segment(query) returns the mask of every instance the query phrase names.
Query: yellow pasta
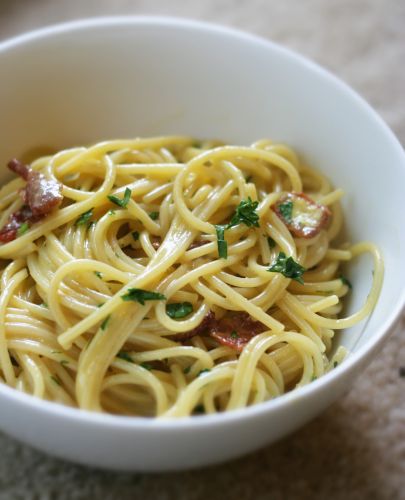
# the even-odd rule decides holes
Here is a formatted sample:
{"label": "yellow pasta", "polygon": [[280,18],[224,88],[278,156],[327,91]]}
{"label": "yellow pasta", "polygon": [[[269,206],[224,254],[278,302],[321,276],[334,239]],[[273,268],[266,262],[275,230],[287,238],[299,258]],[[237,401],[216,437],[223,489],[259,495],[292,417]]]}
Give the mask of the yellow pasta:
{"label": "yellow pasta", "polygon": [[[226,411],[266,401],[318,378],[344,359],[346,351],[333,345],[334,330],[351,327],[373,311],[383,280],[383,263],[378,249],[371,243],[343,244],[339,239],[343,216],[339,203],[344,191],[333,188],[324,176],[303,163],[289,147],[262,139],[249,147],[229,146],[213,141],[199,142],[189,137],[159,137],[155,138],[107,141],[88,147],[73,148],[34,160],[30,168],[61,184],[63,203],[48,215],[22,229],[15,239],[0,245],[1,272],[0,317],[0,377],[3,382],[27,394],[87,410],[139,416],[175,417]],[[370,252],[374,261],[373,286],[360,311],[341,319],[342,302],[351,288],[347,279],[341,277],[341,265]],[[0,190],[0,228],[24,205],[19,192],[26,183],[21,178],[10,181]],[[298,235],[290,227],[297,221]]]}

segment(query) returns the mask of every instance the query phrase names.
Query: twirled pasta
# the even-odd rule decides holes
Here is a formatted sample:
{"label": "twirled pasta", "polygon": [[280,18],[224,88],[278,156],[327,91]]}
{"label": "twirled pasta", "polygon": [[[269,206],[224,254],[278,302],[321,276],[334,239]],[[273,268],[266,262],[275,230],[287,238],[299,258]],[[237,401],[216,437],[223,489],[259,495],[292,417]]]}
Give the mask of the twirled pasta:
{"label": "twirled pasta", "polygon": [[[2,263],[0,305],[0,371],[2,382],[37,397],[93,411],[104,411],[125,415],[180,417],[201,412],[212,413],[260,403],[321,376],[345,355],[341,348],[331,357],[334,330],[349,327],[369,315],[378,298],[383,276],[383,264],[378,250],[372,243],[336,244],[343,218],[339,202],[343,190],[332,190],[327,179],[301,162],[289,147],[263,139],[248,147],[226,146],[210,141],[199,143],[188,137],[160,137],[148,139],[106,141],[93,146],[69,149],[32,161],[31,168],[62,184],[63,205],[13,240],[0,246]],[[273,208],[283,193],[306,193],[314,202],[329,207],[332,214],[330,225],[311,238],[295,237]],[[338,319],[343,299],[349,289],[347,280],[340,278],[340,266],[368,251],[374,258],[373,286],[363,307],[350,317]],[[222,345],[215,336],[204,334],[186,337],[213,312],[218,319],[230,312],[245,312],[262,327],[239,352],[229,342]],[[243,200],[258,201],[255,211],[260,222],[255,226],[238,223],[225,229],[226,258],[219,256],[216,225],[227,223]],[[22,179],[13,179],[0,190],[0,228],[23,203],[18,192],[25,185]],[[304,284],[268,269],[284,253],[305,268]],[[187,303],[188,310],[177,318],[168,316],[168,305]],[[139,290],[152,292],[163,298],[139,303]],[[136,300],[122,300],[132,293]]]}

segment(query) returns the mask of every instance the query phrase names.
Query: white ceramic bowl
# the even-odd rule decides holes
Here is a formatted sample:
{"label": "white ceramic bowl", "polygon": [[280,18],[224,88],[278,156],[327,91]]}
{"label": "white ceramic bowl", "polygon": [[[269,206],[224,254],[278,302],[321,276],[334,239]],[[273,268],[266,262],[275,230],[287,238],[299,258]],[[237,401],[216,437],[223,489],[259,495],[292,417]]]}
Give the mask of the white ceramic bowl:
{"label": "white ceramic bowl", "polygon": [[[265,404],[225,414],[168,421],[120,417],[82,412],[29,397],[5,386],[0,385],[0,428],[18,439],[57,456],[85,464],[127,470],[167,470],[194,467],[226,460],[253,450],[282,437],[317,415],[352,385],[357,375],[379,350],[404,303],[405,267],[403,263],[405,232],[404,208],[405,168],[404,152],[390,130],[367,104],[343,83],[309,61],[265,40],[224,28],[186,20],[126,17],[85,20],[43,29],[0,44],[0,156],[2,181],[8,177],[4,165],[8,159],[38,145],[48,145],[59,148],[111,138],[180,133],[241,143],[265,137],[289,143],[347,192],[345,203],[347,230],[354,242],[365,239],[376,242],[383,252],[386,268],[384,284],[378,305],[368,321],[339,335],[339,340],[354,352],[342,365],[314,383]],[[355,286],[347,310],[355,310],[364,299],[371,281],[370,264],[365,258],[348,271]]]}

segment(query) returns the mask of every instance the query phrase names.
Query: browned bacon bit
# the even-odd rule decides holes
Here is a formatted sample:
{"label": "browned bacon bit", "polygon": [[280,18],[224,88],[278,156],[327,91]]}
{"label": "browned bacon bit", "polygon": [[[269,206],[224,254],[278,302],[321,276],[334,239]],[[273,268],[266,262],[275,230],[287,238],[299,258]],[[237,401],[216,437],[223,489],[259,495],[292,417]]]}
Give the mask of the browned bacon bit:
{"label": "browned bacon bit", "polygon": [[197,248],[206,244],[210,242],[209,241],[197,240],[190,244],[190,245],[187,250],[191,250],[195,248]]}
{"label": "browned bacon bit", "polygon": [[154,239],[151,243],[153,248],[156,250],[158,250],[161,244],[161,240],[159,239]]}
{"label": "browned bacon bit", "polygon": [[30,208],[25,206],[19,210],[10,215],[4,227],[0,231],[0,242],[7,243],[13,240],[17,237],[19,229],[21,228],[24,223],[29,224],[35,222],[41,218],[37,216],[33,216],[32,212]]}
{"label": "browned bacon bit", "polygon": [[42,173],[33,170],[15,158],[8,163],[8,167],[14,172],[21,176],[27,183],[25,187],[20,193],[25,204],[29,206],[34,216],[45,215],[61,204],[63,197],[61,193],[62,186],[59,182],[47,179]]}
{"label": "browned bacon bit", "polygon": [[281,220],[284,222],[291,233],[300,238],[312,238],[317,235],[320,231],[328,225],[332,214],[328,207],[317,203],[304,193],[287,193],[279,198],[272,208]]}
{"label": "browned bacon bit", "polygon": [[27,181],[26,187],[21,190],[20,194],[24,202],[24,206],[19,210],[10,215],[5,225],[0,231],[0,242],[5,243],[12,241],[16,238],[20,229],[25,224],[27,229],[31,224],[36,222],[45,217],[48,213],[61,204],[63,197],[61,193],[61,184],[53,180],[49,180],[41,173],[35,171],[15,158],[8,163],[8,167],[17,174]]}
{"label": "browned bacon bit", "polygon": [[246,312],[233,312],[226,315],[216,323],[213,329],[211,330],[210,335],[221,344],[229,347],[239,352],[241,352],[248,342],[255,336],[266,330],[266,327],[261,323],[252,319]]}
{"label": "browned bacon bit", "polygon": [[204,335],[208,334],[212,331],[215,326],[216,322],[215,315],[212,311],[209,311],[198,326],[191,330],[186,332],[178,333],[169,337],[173,340],[183,342],[190,339],[195,336],[200,335]]}

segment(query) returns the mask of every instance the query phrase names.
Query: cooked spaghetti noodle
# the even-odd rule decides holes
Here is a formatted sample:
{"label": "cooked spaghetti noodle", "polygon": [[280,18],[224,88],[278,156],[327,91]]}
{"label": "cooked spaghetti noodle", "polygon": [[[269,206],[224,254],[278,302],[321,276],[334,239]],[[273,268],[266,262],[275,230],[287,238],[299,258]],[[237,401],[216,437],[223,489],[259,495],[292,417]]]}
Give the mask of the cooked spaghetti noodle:
{"label": "cooked spaghetti noodle", "polygon": [[[263,402],[321,376],[344,358],[344,350],[331,345],[335,330],[350,327],[371,313],[379,294],[383,277],[383,264],[378,250],[372,243],[336,244],[342,224],[341,189],[333,190],[326,178],[301,162],[290,148],[263,139],[248,147],[225,146],[210,141],[199,143],[187,137],[162,137],[158,138],[108,141],[89,147],[73,148],[32,161],[31,170],[60,183],[64,202],[45,217],[20,227],[16,238],[0,246],[1,272],[0,319],[0,377],[3,382],[25,393],[83,409],[126,415],[179,417],[200,413],[220,412]],[[346,318],[338,318],[350,284],[341,274],[341,265],[367,252],[374,258],[373,286],[361,310]],[[16,177],[0,190],[0,228],[24,203],[18,192],[25,187],[25,180]],[[298,233],[308,222],[311,232]]]}

